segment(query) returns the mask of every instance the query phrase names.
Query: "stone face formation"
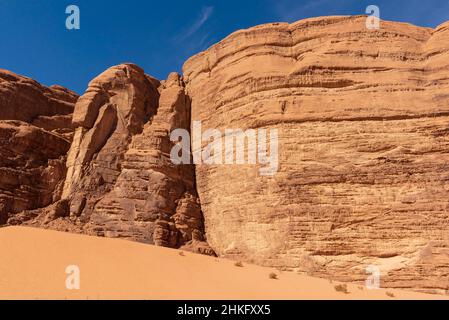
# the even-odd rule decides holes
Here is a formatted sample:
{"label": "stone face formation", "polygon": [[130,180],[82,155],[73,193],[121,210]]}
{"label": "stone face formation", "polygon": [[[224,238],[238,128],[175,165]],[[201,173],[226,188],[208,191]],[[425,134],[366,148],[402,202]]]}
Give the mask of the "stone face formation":
{"label": "stone face formation", "polygon": [[[134,64],[123,64],[110,68],[92,81],[81,97],[59,86],[43,87],[34,81],[4,70],[0,71],[0,223],[4,225],[20,224],[107,237],[115,237],[224,257],[337,280],[364,282],[373,267],[381,271],[381,286],[447,293],[449,288],[449,22],[432,29],[401,23],[382,21],[380,30],[367,30],[364,16],[313,18],[292,23],[269,24],[239,31],[184,63],[183,76],[173,73],[164,81],[155,80]],[[279,171],[271,176],[259,175],[259,165],[174,165],[169,157],[174,144],[169,135],[175,129],[190,130],[193,121],[201,121],[202,130],[213,129],[278,129]]]}

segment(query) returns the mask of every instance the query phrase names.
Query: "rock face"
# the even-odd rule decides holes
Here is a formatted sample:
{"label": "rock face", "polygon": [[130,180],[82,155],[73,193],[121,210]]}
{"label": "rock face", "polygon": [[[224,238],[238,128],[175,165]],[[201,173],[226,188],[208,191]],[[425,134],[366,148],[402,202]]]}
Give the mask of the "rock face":
{"label": "rock face", "polygon": [[[194,181],[194,169],[193,165],[177,166],[170,161],[170,154],[173,144],[170,140],[170,132],[178,128],[189,129],[190,119],[190,103],[184,92],[183,82],[179,75],[174,73],[162,83],[148,76],[137,65],[123,64],[109,69],[91,82],[86,92],[77,102],[73,116],[74,138],[67,159],[67,173],[62,196],[63,206],[67,211],[61,218],[47,223],[50,228],[67,229],[100,236],[124,238],[169,247],[180,247],[207,254],[214,254],[204,241],[203,221]],[[48,221],[48,213],[44,216]]]}
{"label": "rock face", "polygon": [[59,86],[45,87],[28,78],[20,76],[8,71],[0,69],[0,214],[0,224],[4,224],[9,219],[13,222],[15,215],[24,211],[45,207],[59,200],[65,175],[65,157],[70,145],[71,131],[71,115],[73,111],[74,103],[78,97],[75,93]]}
{"label": "rock face", "polygon": [[[92,81],[82,97],[58,86],[46,88],[31,80],[0,69],[0,224],[22,224],[109,237],[116,237],[225,257],[346,281],[365,281],[367,268],[381,271],[381,287],[408,288],[446,293],[449,286],[449,22],[434,30],[401,23],[382,22],[379,30],[367,30],[365,16],[306,19],[293,24],[269,24],[237,32],[186,62],[183,77],[173,72],[164,82],[152,78],[136,65],[123,64],[110,68]],[[262,164],[248,164],[208,165],[174,164],[169,157],[174,145],[169,134],[176,129],[191,130],[194,135],[197,121],[201,121],[201,132],[212,129],[220,136],[228,129],[257,130],[278,131],[278,162],[272,175],[261,175]],[[211,141],[191,145],[194,155]],[[214,149],[209,155],[219,158],[221,150]],[[254,146],[246,145],[246,152],[254,151]],[[222,157],[238,154],[222,152]]]}
{"label": "rock face", "polygon": [[367,30],[365,17],[332,17],[303,20],[293,24],[270,24],[236,32],[221,42],[187,61],[183,70],[188,94],[192,102],[192,121],[202,121],[202,129],[278,129],[279,143],[279,170],[274,176],[261,176],[255,165],[196,166],[196,181],[204,215],[208,242],[219,255],[341,280],[366,280],[366,266],[373,265],[380,268],[382,286],[444,290],[449,289],[449,48],[449,23],[444,24],[434,30],[401,23],[382,22],[380,30]]}

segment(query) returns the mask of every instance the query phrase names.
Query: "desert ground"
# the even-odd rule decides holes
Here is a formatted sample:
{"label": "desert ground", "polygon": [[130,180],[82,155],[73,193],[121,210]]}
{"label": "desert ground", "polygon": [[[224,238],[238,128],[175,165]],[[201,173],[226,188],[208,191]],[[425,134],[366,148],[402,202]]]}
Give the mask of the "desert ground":
{"label": "desert ground", "polygon": [[[74,299],[78,300],[113,299],[244,299],[413,299],[446,299],[448,297],[392,290],[370,290],[355,284],[347,284],[348,293],[338,292],[335,288],[338,283],[288,272],[280,272],[273,269],[244,264],[240,267],[233,261],[122,240],[93,237],[24,227],[9,227],[0,229],[0,241],[3,249],[0,266],[0,299]],[[66,289],[66,268],[71,265],[79,266],[80,273],[80,290],[70,290]],[[277,279],[270,279],[270,273],[277,273]]]}

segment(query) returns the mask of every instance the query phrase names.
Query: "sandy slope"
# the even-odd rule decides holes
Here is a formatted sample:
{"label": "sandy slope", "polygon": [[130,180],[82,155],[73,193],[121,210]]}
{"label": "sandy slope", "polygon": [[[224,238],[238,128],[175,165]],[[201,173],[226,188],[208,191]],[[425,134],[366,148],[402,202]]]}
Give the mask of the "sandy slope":
{"label": "sandy slope", "polygon": [[[269,274],[274,271],[268,268],[246,265],[238,267],[231,261],[187,253],[181,255],[179,251],[120,240],[99,238],[29,228],[12,227],[0,229],[0,241],[2,250],[0,258],[0,298],[7,299],[23,298],[28,299],[174,299],[339,299],[390,299],[384,290],[370,291],[349,284],[349,294],[338,293],[330,281],[303,276],[291,273],[279,273],[279,280],[269,279]],[[65,288],[66,276],[65,270],[68,265],[76,265],[80,266],[81,289],[77,291],[70,291]],[[398,298],[412,299],[429,298],[443,298],[415,293],[390,290]]]}

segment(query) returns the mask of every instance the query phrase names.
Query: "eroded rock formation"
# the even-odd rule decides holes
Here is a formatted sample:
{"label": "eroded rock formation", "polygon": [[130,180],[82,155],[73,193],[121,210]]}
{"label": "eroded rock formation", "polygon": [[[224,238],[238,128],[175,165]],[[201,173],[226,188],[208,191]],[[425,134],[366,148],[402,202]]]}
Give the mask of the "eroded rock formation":
{"label": "eroded rock formation", "polygon": [[71,114],[73,110],[74,104],[78,97],[75,93],[59,86],[45,87],[28,78],[17,75],[9,71],[0,69],[0,214],[0,224],[6,223],[8,219],[16,219],[16,215],[26,210],[31,210],[47,206],[59,200],[65,175],[65,158],[70,145],[72,131],[71,126]]}
{"label": "eroded rock formation", "polygon": [[[222,256],[339,280],[365,282],[367,266],[380,267],[382,286],[445,292],[449,289],[449,65],[449,23],[444,24],[434,30],[402,23],[382,22],[379,30],[366,30],[366,16],[306,19],[293,24],[280,23],[264,25],[237,32],[186,62],[183,77],[173,72],[165,82],[154,79],[132,63],[110,68],[91,82],[85,94],[78,99],[72,116],[76,95],[61,87],[44,88],[31,80],[4,71],[0,73],[0,137],[2,142],[0,178],[0,222],[19,223],[102,236],[122,238]],[[228,129],[278,129],[279,168],[274,175],[260,175],[260,165],[174,165],[170,159],[170,133],[175,129],[190,129],[193,121],[201,121],[202,130],[217,129],[223,133]]]}
{"label": "eroded rock formation", "polygon": [[173,144],[170,140],[170,133],[177,128],[189,129],[190,119],[190,100],[185,96],[182,78],[174,72],[166,81],[161,82],[145,74],[141,68],[132,64],[122,64],[109,69],[92,81],[84,95],[77,101],[73,116],[74,136],[67,160],[67,173],[61,199],[53,208],[46,210],[31,223],[61,230],[68,230],[101,236],[125,238],[137,241],[175,248],[181,247],[201,253],[214,254],[204,240],[203,220],[194,182],[194,169],[193,165],[177,166],[171,163],[170,154]]}
{"label": "eroded rock formation", "polygon": [[184,74],[188,94],[192,101],[192,121],[202,121],[203,129],[248,128],[275,128],[279,130],[279,172],[272,177],[260,176],[255,166],[214,166],[200,165],[196,167],[197,186],[205,219],[208,242],[219,255],[341,280],[364,280],[367,276],[365,268],[370,265],[378,266],[382,273],[382,285],[409,288],[432,288],[445,292],[449,287],[449,93],[449,23],[442,25],[435,30],[394,22],[382,22],[380,30],[369,30],[365,28],[366,17],[329,17],[304,20],[290,25],[285,23],[264,25],[237,32],[186,62]]}

